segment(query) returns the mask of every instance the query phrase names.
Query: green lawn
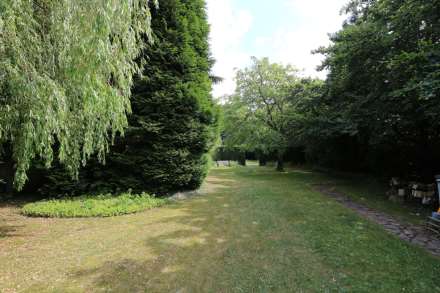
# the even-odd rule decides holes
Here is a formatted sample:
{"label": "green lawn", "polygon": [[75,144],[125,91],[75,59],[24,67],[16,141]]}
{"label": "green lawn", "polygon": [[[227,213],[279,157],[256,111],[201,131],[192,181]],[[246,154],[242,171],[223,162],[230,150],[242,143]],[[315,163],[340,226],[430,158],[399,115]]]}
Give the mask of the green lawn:
{"label": "green lawn", "polygon": [[203,196],[137,214],[108,218],[86,219],[52,219],[26,218],[20,215],[17,207],[0,207],[0,292],[91,292],[100,291],[123,292],[359,292],[440,292],[440,261],[419,248],[407,244],[387,233],[380,227],[361,218],[332,200],[312,190],[311,184],[322,181],[323,175],[298,170],[280,174],[271,169],[250,166],[213,169],[202,190]]}
{"label": "green lawn", "polygon": [[398,203],[390,201],[386,195],[388,187],[385,183],[370,177],[366,177],[358,175],[352,175],[348,174],[342,175],[333,175],[321,174],[321,181],[335,187],[337,191],[342,193],[353,201],[360,203],[373,209],[384,212],[403,222],[422,225],[426,222],[427,217],[431,215],[432,207],[428,206],[429,207],[424,206],[419,203],[413,203],[409,202],[405,203]]}

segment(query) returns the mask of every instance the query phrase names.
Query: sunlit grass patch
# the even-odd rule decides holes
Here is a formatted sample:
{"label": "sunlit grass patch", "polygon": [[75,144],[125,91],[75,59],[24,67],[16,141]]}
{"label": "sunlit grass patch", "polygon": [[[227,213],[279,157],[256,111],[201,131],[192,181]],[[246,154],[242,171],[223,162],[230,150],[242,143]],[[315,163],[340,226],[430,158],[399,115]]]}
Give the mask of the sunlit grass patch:
{"label": "sunlit grass patch", "polygon": [[[276,172],[273,167],[248,166],[212,169],[199,195],[151,211],[113,218],[49,219],[17,216],[15,207],[0,207],[0,292],[212,292],[440,292],[437,280],[440,273],[440,261],[418,247],[409,244],[386,232],[382,227],[370,222],[334,200],[314,190],[313,185],[333,181],[336,187],[351,186],[354,191],[359,189],[355,181],[341,182],[322,173],[303,173],[288,169],[288,175]],[[365,197],[372,192],[371,188],[358,190]]]}
{"label": "sunlit grass patch", "polygon": [[64,218],[87,217],[108,217],[134,213],[161,206],[169,202],[165,199],[157,198],[145,193],[139,194],[124,193],[119,195],[106,194],[93,196],[88,195],[77,197],[45,200],[33,203],[26,204],[21,211],[24,215],[35,217],[53,217]]}

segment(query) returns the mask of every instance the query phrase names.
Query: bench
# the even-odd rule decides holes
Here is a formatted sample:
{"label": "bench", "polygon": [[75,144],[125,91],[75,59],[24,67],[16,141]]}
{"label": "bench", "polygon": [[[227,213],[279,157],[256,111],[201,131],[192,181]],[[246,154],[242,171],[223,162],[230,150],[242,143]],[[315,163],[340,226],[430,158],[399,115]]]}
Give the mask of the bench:
{"label": "bench", "polygon": [[230,161],[216,161],[217,168],[218,167],[223,166],[223,167],[227,166],[228,167],[232,166],[231,165]]}
{"label": "bench", "polygon": [[429,231],[433,232],[436,236],[440,237],[440,219],[438,219],[433,217],[429,217],[427,222],[426,227]]}

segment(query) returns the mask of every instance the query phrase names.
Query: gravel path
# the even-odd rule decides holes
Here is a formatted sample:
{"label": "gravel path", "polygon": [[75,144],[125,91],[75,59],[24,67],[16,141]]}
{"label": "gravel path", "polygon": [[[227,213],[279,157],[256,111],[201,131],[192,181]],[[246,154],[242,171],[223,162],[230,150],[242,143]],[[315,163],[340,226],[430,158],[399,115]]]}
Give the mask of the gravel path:
{"label": "gravel path", "polygon": [[428,231],[427,231],[425,227],[417,225],[404,223],[400,222],[394,218],[382,212],[377,211],[360,204],[353,201],[343,194],[337,191],[333,187],[326,185],[315,185],[314,188],[318,191],[334,199],[348,208],[355,211],[360,215],[384,227],[385,230],[397,236],[403,240],[413,244],[415,244],[424,248],[428,251],[435,255],[440,256],[440,239],[436,237]]}

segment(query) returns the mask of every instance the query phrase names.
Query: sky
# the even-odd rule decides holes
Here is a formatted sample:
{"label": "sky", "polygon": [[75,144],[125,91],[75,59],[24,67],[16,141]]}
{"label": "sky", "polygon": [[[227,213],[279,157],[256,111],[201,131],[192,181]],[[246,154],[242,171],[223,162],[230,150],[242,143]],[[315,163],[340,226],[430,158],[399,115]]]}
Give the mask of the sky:
{"label": "sky", "polygon": [[214,74],[223,78],[223,82],[214,86],[213,95],[217,97],[233,93],[235,88],[234,78],[236,69],[249,65],[251,56],[262,57],[269,57],[270,61],[293,65],[302,70],[302,75],[325,78],[327,72],[319,72],[315,70],[322,60],[322,55],[312,55],[311,51],[330,43],[328,33],[333,33],[340,29],[345,18],[339,13],[348,0],[212,0],[207,0],[208,16],[211,27],[210,41],[211,51],[216,63],[213,69]]}

